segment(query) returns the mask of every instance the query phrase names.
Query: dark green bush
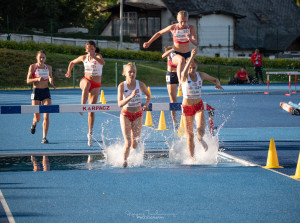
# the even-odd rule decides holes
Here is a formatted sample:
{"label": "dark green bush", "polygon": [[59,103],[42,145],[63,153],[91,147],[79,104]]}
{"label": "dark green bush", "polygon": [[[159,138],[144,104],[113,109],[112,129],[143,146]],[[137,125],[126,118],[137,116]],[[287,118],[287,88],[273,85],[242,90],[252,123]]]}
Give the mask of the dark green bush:
{"label": "dark green bush", "polygon": [[[75,55],[81,55],[85,53],[84,47],[76,46],[63,45],[59,45],[47,43],[23,42],[18,43],[11,41],[4,41],[0,40],[0,48],[5,48],[17,50],[24,50],[37,51],[42,49],[49,53],[55,53]],[[158,61],[164,61],[161,57],[162,53],[160,52],[141,51],[119,50],[104,48],[101,49],[101,53],[104,58],[109,58],[128,59],[135,60]],[[253,66],[250,59],[242,58],[232,58],[210,57],[206,57],[196,56],[200,64],[205,64],[235,66],[244,66],[248,67]],[[300,69],[300,60],[286,59],[273,59],[273,60],[264,57],[263,66],[268,68],[289,69]]]}

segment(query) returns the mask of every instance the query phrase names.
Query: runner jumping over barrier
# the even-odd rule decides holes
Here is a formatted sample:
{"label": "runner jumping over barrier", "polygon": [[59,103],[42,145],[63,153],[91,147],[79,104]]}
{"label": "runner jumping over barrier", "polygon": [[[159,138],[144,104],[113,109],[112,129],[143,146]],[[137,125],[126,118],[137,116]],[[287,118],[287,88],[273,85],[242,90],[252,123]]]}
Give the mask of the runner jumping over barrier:
{"label": "runner jumping over barrier", "polygon": [[[84,65],[84,76],[80,82],[80,87],[82,91],[81,104],[86,104],[88,99],[89,104],[96,104],[98,100],[98,96],[100,91],[102,75],[102,70],[105,63],[100,53],[100,49],[96,45],[94,41],[87,41],[85,47],[86,55],[82,55],[75,59],[70,62],[69,64],[67,73],[64,75],[68,78],[72,77],[71,76],[71,72],[75,64],[82,62]],[[95,118],[95,115],[92,111],[88,115],[89,134],[87,134],[88,140],[88,145],[92,147],[93,140],[92,142],[93,136],[92,137]]]}
{"label": "runner jumping over barrier", "polygon": [[170,25],[154,34],[150,39],[149,41],[144,43],[143,46],[145,48],[149,48],[152,43],[162,35],[167,34],[165,33],[171,32],[173,37],[174,48],[176,55],[172,59],[172,63],[176,65],[177,67],[177,74],[179,82],[181,81],[181,73],[184,67],[187,58],[191,56],[190,41],[194,46],[198,47],[197,43],[195,29],[193,25],[189,24],[188,25],[188,21],[189,15],[187,11],[181,10],[183,11],[179,11],[177,15],[177,19],[178,23],[176,24]]}

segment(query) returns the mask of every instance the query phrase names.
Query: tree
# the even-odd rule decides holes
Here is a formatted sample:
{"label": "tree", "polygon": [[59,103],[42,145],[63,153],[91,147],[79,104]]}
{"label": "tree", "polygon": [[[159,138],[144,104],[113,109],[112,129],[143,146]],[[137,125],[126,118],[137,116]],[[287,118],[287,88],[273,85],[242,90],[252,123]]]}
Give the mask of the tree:
{"label": "tree", "polygon": [[60,12],[59,7],[58,9],[57,1],[47,0],[2,0],[2,6],[0,10],[0,26],[1,30],[5,30],[6,26],[7,18],[9,19],[9,29],[18,32],[23,30],[35,28],[39,28],[44,30],[48,30],[50,29],[49,25],[50,19],[57,19]]}
{"label": "tree", "polygon": [[[98,28],[102,26],[102,25],[106,20],[109,16],[110,13],[100,13],[100,10],[110,7],[117,4],[117,0],[104,0],[100,1],[96,0],[90,0],[92,1],[87,1],[87,2],[83,11],[84,15],[85,15],[86,27],[91,29],[92,28]],[[95,32],[98,33],[98,31]]]}
{"label": "tree", "polygon": [[48,33],[50,30],[50,21],[51,19],[55,28],[74,27],[83,27],[91,29],[98,23],[98,28],[103,23],[108,16],[108,13],[98,13],[102,9],[116,4],[118,0],[1,0],[0,15],[0,29],[2,32],[6,30],[7,24],[7,16],[9,20],[9,28],[11,31],[20,32],[26,30],[32,30],[32,28],[42,29]]}

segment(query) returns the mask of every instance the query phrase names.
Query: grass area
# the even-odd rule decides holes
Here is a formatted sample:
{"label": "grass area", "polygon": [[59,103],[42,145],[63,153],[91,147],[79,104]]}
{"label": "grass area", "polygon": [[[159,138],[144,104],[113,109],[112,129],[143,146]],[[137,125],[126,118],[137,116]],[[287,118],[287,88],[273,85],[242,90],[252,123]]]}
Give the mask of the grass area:
{"label": "grass area", "polygon": [[[32,87],[26,84],[26,80],[29,66],[36,62],[36,52],[26,51],[19,51],[8,49],[0,49],[0,89],[29,89]],[[72,76],[75,75],[75,78],[72,77],[69,79],[65,77],[69,62],[80,55],[68,55],[49,53],[47,56],[46,64],[52,65],[55,86],[60,88],[71,87],[79,87],[79,83],[83,75],[83,64],[81,63],[75,65],[75,69],[73,69]],[[136,78],[146,83],[150,86],[157,86],[165,84],[165,73],[166,63],[154,62],[136,62],[138,72]],[[118,69],[119,82],[125,80],[121,73],[122,73],[122,64],[129,62],[124,60],[105,59],[106,64],[103,69],[102,87],[112,87],[116,86],[116,64]]]}
{"label": "grass area", "polygon": [[[9,89],[29,89],[32,87],[26,84],[26,81],[29,65],[36,62],[35,56],[37,52],[27,51],[20,51],[8,49],[0,49],[0,90]],[[81,63],[75,65],[75,69],[72,74],[75,78],[66,79],[65,76],[69,62],[80,55],[66,55],[64,54],[48,53],[46,64],[52,65],[53,71],[53,75],[56,87],[62,88],[73,87],[73,86],[78,87],[83,74],[83,64]],[[161,86],[165,85],[166,62],[157,62],[135,61],[137,68],[137,79],[138,79],[144,82],[149,86]],[[119,82],[123,81],[124,77],[121,75],[122,71],[122,64],[129,62],[125,60],[109,59],[105,59],[106,63],[103,69],[102,87],[112,87],[116,86],[116,62],[117,64]],[[220,78],[221,84],[227,84],[229,79],[233,77],[236,72],[240,69],[240,67],[209,65],[199,65],[198,70],[205,72],[215,77]],[[270,78],[272,83],[281,82],[288,82],[288,75],[277,75]],[[246,71],[255,77],[253,67],[248,67]],[[268,69],[264,68],[264,76],[266,80],[265,72],[270,71],[283,70],[281,69]],[[298,83],[300,80],[298,76],[298,78]]]}

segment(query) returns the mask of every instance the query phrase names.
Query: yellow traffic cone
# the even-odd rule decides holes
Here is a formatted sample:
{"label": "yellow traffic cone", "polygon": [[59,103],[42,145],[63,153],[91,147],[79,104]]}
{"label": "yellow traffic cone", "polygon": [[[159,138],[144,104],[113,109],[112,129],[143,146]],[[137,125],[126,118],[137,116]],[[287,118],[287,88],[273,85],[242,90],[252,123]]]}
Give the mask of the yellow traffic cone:
{"label": "yellow traffic cone", "polygon": [[155,130],[168,130],[166,127],[165,119],[164,114],[164,113],[165,112],[161,111],[160,119],[159,122],[158,129]]}
{"label": "yellow traffic cone", "polygon": [[152,98],[150,87],[148,85],[148,90],[150,94],[150,98]]}
{"label": "yellow traffic cone", "polygon": [[102,89],[101,91],[99,103],[102,103],[104,95],[104,91]]}
{"label": "yellow traffic cone", "polygon": [[178,129],[178,137],[182,137],[183,136],[185,132],[184,129],[183,116],[181,115],[180,125]]}
{"label": "yellow traffic cone", "polygon": [[267,169],[278,168],[284,168],[280,166],[279,165],[277,154],[275,143],[273,138],[272,140],[271,138],[269,148],[267,161],[266,166],[262,167]]}
{"label": "yellow traffic cone", "polygon": [[299,152],[299,156],[297,165],[295,175],[290,176],[294,179],[300,179],[300,154]]}
{"label": "yellow traffic cone", "polygon": [[106,104],[106,100],[103,92],[102,104]]}
{"label": "yellow traffic cone", "polygon": [[182,90],[180,86],[178,86],[177,98],[178,97],[182,97]]}
{"label": "yellow traffic cone", "polygon": [[151,118],[151,113],[152,112],[148,111],[146,113],[145,125],[142,126],[153,126],[152,117]]}

